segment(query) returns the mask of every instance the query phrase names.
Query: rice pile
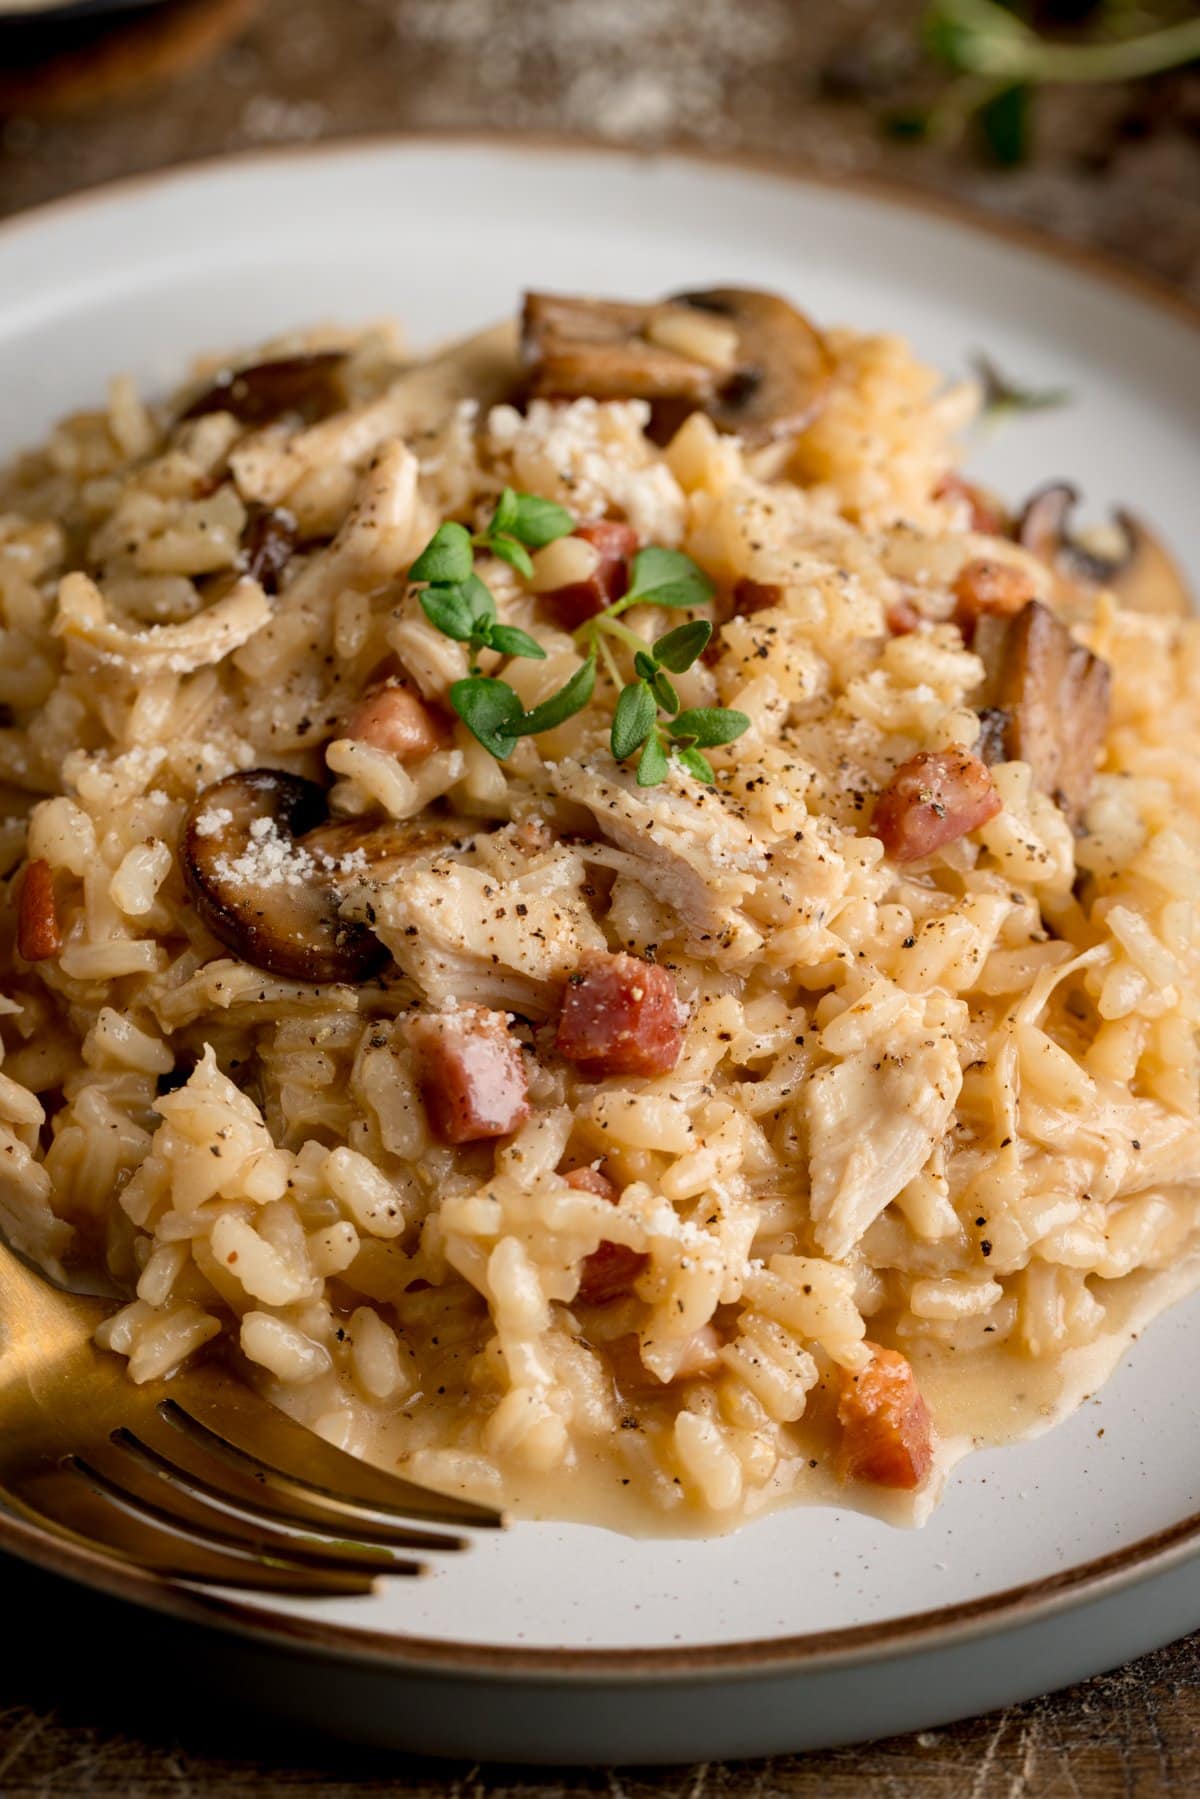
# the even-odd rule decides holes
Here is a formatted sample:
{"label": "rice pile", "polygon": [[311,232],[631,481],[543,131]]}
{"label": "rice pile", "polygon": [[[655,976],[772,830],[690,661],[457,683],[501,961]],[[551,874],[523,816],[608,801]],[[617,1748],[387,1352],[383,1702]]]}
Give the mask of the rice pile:
{"label": "rice pile", "polygon": [[[1105,592],[1065,598],[1056,574],[1015,545],[979,535],[949,475],[974,396],[947,390],[895,340],[834,331],[831,399],[781,464],[692,417],[663,449],[650,440],[642,401],[492,404],[512,339],[505,329],[436,364],[404,366],[387,335],[278,341],[265,354],[344,346],[350,405],[326,418],[248,428],[219,410],[176,424],[118,378],[104,410],[72,417],[0,477],[0,845],[12,897],[3,921],[0,1225],[47,1268],[104,1264],[128,1300],[101,1333],[142,1383],[224,1336],[279,1401],[329,1439],[441,1487],[534,1509],[719,1530],[814,1482],[836,1457],[838,1384],[888,1344],[924,1373],[954,1358],[1032,1368],[1100,1338],[1124,1280],[1178,1262],[1197,1223],[1197,1076],[1200,625],[1122,612]],[[405,575],[441,518],[481,521],[506,483],[688,552],[727,596],[743,580],[778,588],[775,605],[724,624],[718,657],[678,677],[683,704],[736,706],[753,722],[738,742],[712,752],[715,789],[676,769],[661,788],[639,789],[606,749],[613,693],[498,764],[465,730],[412,766],[339,730],[372,674],[392,656],[432,701],[468,671],[465,648],[432,629]],[[230,956],[187,902],[177,851],[187,808],[216,779],[260,766],[330,784],[334,815],[404,820],[444,808],[477,827],[466,845],[431,850],[372,896],[374,927],[394,959],[384,976],[356,985],[289,981]],[[955,575],[978,556],[1010,562],[1113,670],[1112,715],[1080,835],[1018,761],[995,765],[997,816],[909,870],[870,831],[872,800],[914,753],[975,745],[981,663],[950,618]],[[626,950],[670,970],[688,1016],[682,1057],[664,1076],[590,1079],[549,1047],[544,1027],[581,953]],[[454,1147],[432,1132],[414,1068],[411,1017],[475,1004],[517,1018],[533,1113],[514,1137]],[[506,619],[536,636],[548,656],[506,670],[528,706],[562,685],[579,655],[538,598],[565,577],[562,544],[539,551],[533,583],[499,562],[481,567]],[[33,858],[51,869],[63,947],[33,964],[13,949],[19,882]],[[299,544],[273,596],[242,573],[247,519],[260,507],[287,509]],[[633,1287],[601,1307],[575,1304],[582,1265],[604,1242],[644,1256]],[[563,1178],[600,1160],[618,1201]],[[903,600],[931,623],[893,636],[888,612]],[[649,637],[678,619],[642,609],[625,620]]]}

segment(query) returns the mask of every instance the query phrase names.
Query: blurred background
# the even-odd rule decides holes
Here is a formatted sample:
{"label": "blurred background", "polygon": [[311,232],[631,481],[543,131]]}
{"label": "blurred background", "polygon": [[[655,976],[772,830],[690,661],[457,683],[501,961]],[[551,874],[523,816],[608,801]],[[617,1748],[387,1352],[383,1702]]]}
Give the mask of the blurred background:
{"label": "blurred background", "polygon": [[107,180],[199,157],[378,131],[432,130],[563,133],[649,149],[671,144],[767,156],[832,176],[881,176],[972,202],[1122,258],[1200,299],[1200,8],[1172,0],[1026,0],[1020,5],[981,0],[343,0],[135,0],[47,8],[38,0],[0,0],[0,211],[12,212]]}

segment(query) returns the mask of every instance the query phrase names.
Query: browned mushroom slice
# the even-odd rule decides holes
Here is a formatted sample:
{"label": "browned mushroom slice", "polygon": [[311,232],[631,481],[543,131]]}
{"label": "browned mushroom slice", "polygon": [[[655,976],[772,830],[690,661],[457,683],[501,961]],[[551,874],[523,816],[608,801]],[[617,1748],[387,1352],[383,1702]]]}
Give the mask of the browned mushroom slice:
{"label": "browned mushroom slice", "polygon": [[589,397],[598,398],[690,399],[700,406],[714,393],[718,372],[710,365],[653,342],[648,333],[671,309],[662,305],[610,301],[527,292],[522,317],[522,355],[529,369],[530,389],[535,396],[562,398]]}
{"label": "browned mushroom slice", "polygon": [[263,507],[254,507],[251,511],[242,534],[241,547],[244,559],[244,574],[261,585],[268,595],[278,593],[280,579],[298,544],[298,531],[294,517],[285,511]]}
{"label": "browned mushroom slice", "polygon": [[998,760],[998,738],[1002,740],[1004,758],[1028,762],[1036,785],[1054,799],[1073,825],[1078,825],[1091,789],[1097,757],[1106,735],[1109,711],[1110,671],[1108,664],[1077,643],[1059,619],[1039,601],[1031,601],[1013,618],[987,614],[979,620],[974,645],[987,670],[983,717],[993,707],[1006,717],[1001,730],[999,719],[988,719],[990,729],[985,732],[987,760]]}
{"label": "browned mushroom slice", "polygon": [[[318,843],[315,851],[305,843],[306,834],[318,831],[328,819],[325,793],[316,784],[273,769],[255,769],[231,776],[208,787],[193,804],[185,822],[180,851],[183,874],[197,912],[214,935],[244,961],[285,978],[318,982],[361,982],[388,963],[388,951],[364,924],[343,921],[333,875],[345,864],[348,850],[336,857]],[[362,848],[362,831],[354,848]]]}
{"label": "browned mushroom slice", "polygon": [[738,344],[736,366],[704,409],[721,429],[739,434],[749,443],[761,443],[798,433],[813,419],[823,402],[833,367],[832,357],[822,336],[804,315],[779,296],[753,289],[723,288],[675,296],[675,303],[727,320],[736,328]]}
{"label": "browned mushroom slice", "polygon": [[213,383],[192,401],[179,416],[181,422],[215,412],[229,412],[243,425],[262,426],[289,414],[297,414],[310,424],[344,407],[347,402],[338,377],[346,354],[341,351],[321,351],[280,358],[242,368],[223,370]]}
{"label": "browned mushroom slice", "polygon": [[522,346],[532,395],[550,397],[641,398],[671,406],[673,420],[688,409],[704,409],[718,426],[756,445],[801,431],[819,407],[833,365],[823,339],[806,318],[781,297],[756,290],[725,288],[680,295],[660,303],[640,304],[531,293],[526,296],[522,329]]}
{"label": "browned mushroom slice", "polygon": [[1195,609],[1188,585],[1175,561],[1156,536],[1135,516],[1122,508],[1115,511],[1115,546],[1100,548],[1073,535],[1069,518],[1079,498],[1076,489],[1059,481],[1034,492],[1021,514],[1016,527],[1017,540],[1064,579],[1086,588],[1109,587],[1124,606],[1137,611],[1168,616],[1186,616]]}

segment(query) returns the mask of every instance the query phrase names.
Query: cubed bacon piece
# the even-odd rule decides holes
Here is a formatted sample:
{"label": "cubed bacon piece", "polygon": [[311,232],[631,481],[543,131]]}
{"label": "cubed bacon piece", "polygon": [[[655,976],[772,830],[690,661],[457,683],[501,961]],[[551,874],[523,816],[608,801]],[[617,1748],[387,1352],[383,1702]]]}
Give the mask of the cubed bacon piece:
{"label": "cubed bacon piece", "polygon": [[959,749],[921,752],[899,766],[878,799],[871,828],[893,860],[902,863],[918,860],[971,832],[997,814],[1002,804],[987,767],[978,758]]}
{"label": "cubed bacon piece", "polygon": [[[627,1246],[603,1239],[595,1251],[591,1252],[582,1263],[577,1299],[583,1304],[604,1305],[626,1295],[649,1261],[648,1256]],[[586,1166],[570,1171],[565,1177],[567,1185],[576,1190],[589,1192],[612,1203],[617,1201],[617,1191],[612,1182],[598,1169]]]}
{"label": "cubed bacon piece", "polygon": [[956,605],[953,617],[968,645],[973,641],[978,620],[984,615],[1012,617],[1034,598],[1033,584],[1025,572],[1009,563],[988,558],[970,560],[961,568],[952,585]]}
{"label": "cubed bacon piece", "polygon": [[569,1171],[564,1177],[567,1185],[575,1190],[588,1192],[614,1203],[617,1198],[617,1191],[612,1181],[598,1169],[590,1166],[585,1166]]}
{"label": "cubed bacon piece", "polygon": [[931,1419],[908,1360],[898,1352],[867,1343],[873,1358],[861,1375],[843,1373],[836,1418],[842,1434],[837,1457],[839,1473],[843,1480],[858,1480],[893,1489],[912,1490],[921,1484],[933,1464],[933,1433]]}
{"label": "cubed bacon piece", "polygon": [[624,595],[629,586],[629,564],[638,547],[638,537],[633,527],[621,521],[601,520],[578,526],[573,535],[591,546],[597,553],[598,560],[591,574],[585,578],[548,591],[542,597],[556,621],[563,629],[572,631]]}
{"label": "cubed bacon piece", "polygon": [[21,882],[18,906],[16,944],[19,955],[26,961],[35,962],[54,958],[62,949],[62,936],[51,869],[47,861],[39,858],[29,861]]}
{"label": "cubed bacon piece", "polygon": [[1001,506],[986,491],[955,474],[948,474],[934,488],[934,498],[959,498],[967,501],[970,509],[970,530],[980,534],[1002,536],[1007,534],[1008,522]]}
{"label": "cubed bacon piece", "polygon": [[391,754],[404,764],[421,759],[450,740],[447,725],[417,693],[400,678],[389,678],[386,682],[368,689],[347,718],[344,729],[347,737]]}
{"label": "cubed bacon piece", "polygon": [[650,1260],[646,1254],[619,1243],[603,1240],[594,1251],[584,1259],[576,1298],[581,1304],[604,1305],[626,1296]]}
{"label": "cubed bacon piece", "polygon": [[711,667],[722,655],[722,624],[738,617],[749,617],[782,604],[784,589],[780,584],[761,582],[745,576],[737,581],[722,615],[722,623],[718,623],[702,655],[702,660]]}
{"label": "cubed bacon piece", "polygon": [[682,1018],[673,978],[666,970],[629,955],[593,951],[584,956],[574,974],[569,977],[557,1031],[556,1048],[561,1055],[578,1064],[582,1073],[596,1079],[624,1075],[655,1076],[673,1069],[682,1048]]}
{"label": "cubed bacon piece", "polygon": [[415,1019],[409,1027],[409,1039],[416,1054],[421,1091],[429,1120],[436,1134],[446,1143],[459,1144],[506,1136],[518,1129],[530,1115],[527,1081],[520,1045],[509,1033],[505,1015],[482,1008],[464,1008],[454,1012]]}
{"label": "cubed bacon piece", "polygon": [[911,634],[919,630],[924,621],[924,617],[906,597],[901,597],[888,605],[885,610],[885,621],[890,635],[895,636]]}

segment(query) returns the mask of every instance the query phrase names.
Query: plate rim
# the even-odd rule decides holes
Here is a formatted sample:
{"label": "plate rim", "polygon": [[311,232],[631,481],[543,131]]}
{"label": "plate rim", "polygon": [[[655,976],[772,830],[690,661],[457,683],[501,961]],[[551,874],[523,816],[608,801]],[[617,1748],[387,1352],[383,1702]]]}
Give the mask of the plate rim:
{"label": "plate rim", "polygon": [[[1200,1553],[1200,1512],[1087,1562],[977,1598],[880,1621],[776,1638],[677,1647],[576,1649],[466,1643],[361,1627],[278,1611],[153,1575],[8,1510],[0,1497],[0,1550],[109,1595],[184,1620],[318,1658],[336,1657],[377,1670],[504,1677],[521,1684],[604,1684],[627,1675],[640,1682],[703,1681],[867,1666],[884,1657],[909,1657],[1041,1622],[1168,1573]],[[442,128],[341,135],[312,143],[270,146],[193,158],[90,186],[0,218],[0,250],[21,234],[57,224],[82,210],[115,204],[142,191],[263,165],[338,158],[388,149],[513,151],[730,170],[788,185],[864,199],[942,221],[1061,266],[1173,318],[1200,335],[1200,302],[1157,278],[1092,248],[1053,237],[1038,227],[989,213],[957,197],[932,193],[887,175],[829,172],[748,150],[724,151],[686,144],[644,148],[586,135]]]}

